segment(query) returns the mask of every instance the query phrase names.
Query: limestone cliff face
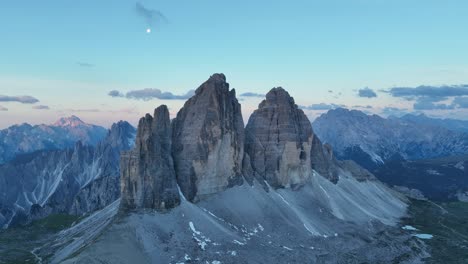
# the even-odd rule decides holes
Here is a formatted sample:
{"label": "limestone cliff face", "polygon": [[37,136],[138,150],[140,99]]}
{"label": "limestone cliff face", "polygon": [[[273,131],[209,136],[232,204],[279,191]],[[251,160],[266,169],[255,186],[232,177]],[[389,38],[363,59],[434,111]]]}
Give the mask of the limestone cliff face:
{"label": "limestone cliff face", "polygon": [[339,175],[338,163],[333,154],[333,151],[330,145],[326,144],[323,145],[318,137],[315,135],[312,143],[311,154],[311,165],[313,170],[314,170],[324,177],[328,179],[334,183],[337,183],[339,178],[338,173]]}
{"label": "limestone cliff face", "polygon": [[235,90],[230,90],[224,74],[214,74],[196,90],[195,95],[186,102],[173,121],[173,139],[172,151],[178,183],[183,193],[188,200],[195,201],[204,196],[220,192],[229,186],[242,182],[242,161],[244,154],[244,126],[241,111],[241,107],[236,98]]}
{"label": "limestone cliff face", "polygon": [[139,121],[135,146],[133,150],[122,154],[121,159],[121,188],[122,196],[121,207],[126,209],[149,208],[160,210],[170,209],[178,205],[180,200],[171,152],[171,128],[168,109],[163,105],[154,110],[154,117],[148,114]]}
{"label": "limestone cliff face", "polygon": [[266,99],[260,104],[258,109],[252,114],[246,128],[246,139],[245,146],[246,156],[250,158],[250,164],[257,178],[261,183],[264,180],[274,188],[290,187],[294,188],[302,185],[311,173],[311,145],[314,138],[310,122],[302,110],[299,109],[294,100],[283,88],[274,88],[266,95]]}

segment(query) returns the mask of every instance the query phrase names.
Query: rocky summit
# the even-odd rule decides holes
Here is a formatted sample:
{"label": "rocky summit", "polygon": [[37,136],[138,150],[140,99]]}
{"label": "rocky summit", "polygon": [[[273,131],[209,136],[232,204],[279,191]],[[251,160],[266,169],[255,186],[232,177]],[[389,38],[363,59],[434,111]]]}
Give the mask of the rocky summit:
{"label": "rocky summit", "polygon": [[302,110],[299,109],[294,100],[282,87],[272,89],[266,96],[266,100],[262,101],[257,110],[252,114],[246,127],[246,141],[245,146],[246,152],[250,159],[252,168],[260,183],[264,180],[270,185],[275,188],[284,187],[293,187],[302,185],[307,178],[311,173],[311,158],[310,153],[313,136],[312,128],[310,122]]}
{"label": "rocky summit", "polygon": [[242,162],[244,154],[244,125],[241,112],[241,107],[236,97],[235,90],[230,90],[224,74],[214,74],[196,90],[195,95],[186,102],[173,121],[172,129],[173,140],[172,149],[177,180],[182,192],[188,200],[195,201],[204,196],[220,192],[230,186],[242,182]]}
{"label": "rocky summit", "polygon": [[372,174],[349,163],[336,160],[330,145],[323,145],[313,132],[311,123],[286,90],[280,87],[272,89],[251,116],[245,130],[240,106],[234,90],[230,90],[224,74],[214,74],[196,90],[195,95],[187,101],[171,124],[166,106],[161,106],[155,110],[154,117],[148,114],[140,120],[134,149],[123,154],[121,160],[121,179],[122,197],[121,208],[127,209],[150,208],[160,210],[170,209],[180,204],[180,199],[186,198],[190,202],[197,202],[208,196],[216,194],[236,185],[241,185],[245,180],[252,186],[256,180],[265,190],[283,188],[300,189],[315,173],[335,184],[339,181],[339,174],[347,173],[358,179],[374,179]]}
{"label": "rocky summit", "polygon": [[168,108],[164,105],[155,109],[153,117],[148,114],[139,120],[138,130],[134,149],[121,155],[121,185],[122,195],[121,208],[153,208],[159,210],[163,210],[174,207],[180,203],[180,199],[179,195],[171,152],[171,127]]}

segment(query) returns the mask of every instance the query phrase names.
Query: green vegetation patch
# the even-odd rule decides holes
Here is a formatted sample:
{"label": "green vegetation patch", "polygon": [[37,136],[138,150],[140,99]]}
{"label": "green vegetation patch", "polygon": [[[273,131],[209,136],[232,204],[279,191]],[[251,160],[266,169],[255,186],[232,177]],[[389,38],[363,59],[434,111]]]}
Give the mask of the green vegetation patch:
{"label": "green vegetation patch", "polygon": [[431,257],[427,259],[427,263],[468,263],[468,203],[459,202],[437,203],[426,201],[412,200],[409,209],[410,216],[402,220],[404,225],[411,225],[419,230],[414,232],[434,235],[432,239],[424,240],[431,248]]}
{"label": "green vegetation patch", "polygon": [[79,221],[81,217],[65,214],[54,214],[40,220],[35,221],[27,226],[15,227],[4,230],[0,230],[0,264],[31,263],[37,263],[39,259],[34,255],[33,250],[39,247],[51,238],[53,234],[69,227],[74,223]]}

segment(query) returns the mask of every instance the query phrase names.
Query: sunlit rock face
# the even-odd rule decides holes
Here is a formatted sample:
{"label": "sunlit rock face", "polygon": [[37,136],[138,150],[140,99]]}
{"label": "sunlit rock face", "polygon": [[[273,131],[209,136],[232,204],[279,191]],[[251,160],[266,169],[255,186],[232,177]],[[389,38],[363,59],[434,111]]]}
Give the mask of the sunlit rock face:
{"label": "sunlit rock face", "polygon": [[241,107],[236,98],[235,90],[230,90],[224,74],[214,74],[196,90],[195,95],[186,102],[173,121],[173,139],[172,151],[178,183],[185,197],[191,201],[196,201],[203,197],[223,191],[228,187],[242,182],[242,161],[244,154],[244,126],[241,111]]}
{"label": "sunlit rock face", "polygon": [[154,117],[148,114],[139,121],[135,147],[133,150],[122,154],[121,159],[121,189],[122,195],[121,208],[126,209],[151,208],[162,211],[177,206],[180,202],[173,162],[171,154],[171,128],[168,109],[163,105],[154,110]]}
{"label": "sunlit rock face", "polygon": [[266,99],[260,104],[258,109],[252,114],[246,127],[246,137],[245,150],[250,158],[250,164],[257,178],[261,183],[264,180],[270,185],[275,188],[290,187],[294,188],[303,185],[305,181],[311,174],[311,145],[314,136],[310,122],[304,113],[295,103],[293,98],[282,88],[274,88],[266,95]]}

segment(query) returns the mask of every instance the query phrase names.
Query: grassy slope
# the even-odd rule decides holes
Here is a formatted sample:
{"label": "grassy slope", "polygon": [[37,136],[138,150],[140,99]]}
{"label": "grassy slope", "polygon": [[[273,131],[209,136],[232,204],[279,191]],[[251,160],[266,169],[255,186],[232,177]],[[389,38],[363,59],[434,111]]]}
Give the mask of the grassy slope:
{"label": "grassy slope", "polygon": [[62,214],[57,214],[55,215],[51,215],[44,219],[36,221],[29,225],[24,227],[17,227],[4,230],[0,230],[0,264],[9,263],[36,263],[38,259],[34,255],[32,252],[34,248],[38,247],[44,243],[53,234],[70,226],[80,217]]}
{"label": "grassy slope", "polygon": [[436,204],[432,202],[412,200],[409,211],[411,215],[407,218],[403,219],[403,224],[407,224],[415,227],[419,229],[419,233],[426,233],[435,236],[430,240],[425,240],[427,244],[431,247],[431,258],[427,259],[427,263],[468,263],[468,203],[459,202],[441,203]]}

